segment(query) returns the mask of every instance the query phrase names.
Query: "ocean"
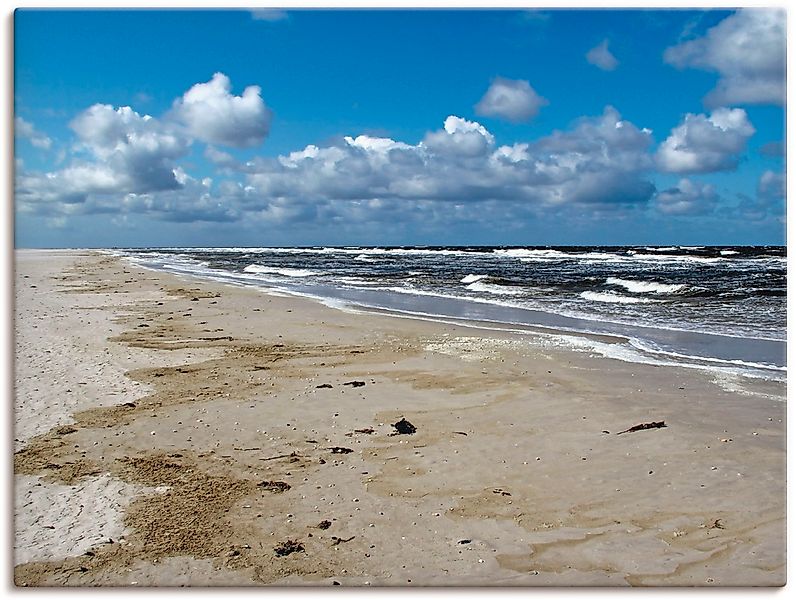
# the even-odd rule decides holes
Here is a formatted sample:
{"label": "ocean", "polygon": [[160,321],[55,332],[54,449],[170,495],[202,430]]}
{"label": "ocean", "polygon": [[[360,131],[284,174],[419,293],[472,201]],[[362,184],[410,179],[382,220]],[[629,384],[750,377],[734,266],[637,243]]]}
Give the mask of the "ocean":
{"label": "ocean", "polygon": [[[729,374],[784,380],[786,375],[786,248],[781,246],[694,246],[456,247],[178,248],[124,249],[115,251],[143,267],[314,298],[342,310],[384,310],[401,315],[444,321],[476,322],[481,326],[501,328],[534,328],[569,346],[623,360],[709,369]],[[616,342],[607,344],[584,335],[612,336]]]}

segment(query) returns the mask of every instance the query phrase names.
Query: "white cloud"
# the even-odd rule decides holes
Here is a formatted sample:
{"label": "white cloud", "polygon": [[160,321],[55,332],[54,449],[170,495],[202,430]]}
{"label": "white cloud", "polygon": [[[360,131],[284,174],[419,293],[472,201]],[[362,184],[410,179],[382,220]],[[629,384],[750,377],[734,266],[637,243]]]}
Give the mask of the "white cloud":
{"label": "white cloud", "polygon": [[784,173],[778,173],[767,169],[761,176],[758,183],[757,190],[758,199],[767,200],[771,200],[784,199],[786,195],[786,178]]}
{"label": "white cloud", "polygon": [[425,137],[421,147],[425,147],[436,153],[443,155],[476,157],[485,155],[495,143],[494,136],[481,124],[452,115],[447,117],[444,123],[444,129],[428,133]]}
{"label": "white cloud", "polygon": [[[209,83],[194,86],[175,102],[174,109],[161,119],[138,113],[128,106],[116,108],[105,104],[95,104],[76,116],[69,124],[76,137],[70,160],[59,170],[47,173],[26,172],[20,168],[16,180],[16,198],[20,210],[30,212],[68,210],[70,215],[80,211],[93,212],[127,211],[145,208],[166,218],[172,208],[176,215],[211,215],[219,219],[229,219],[233,213],[214,206],[208,196],[212,181],[206,185],[194,181],[178,162],[186,156],[195,140],[216,141],[230,145],[244,145],[261,140],[265,134],[270,116],[255,85],[246,89],[240,98],[229,94],[229,78],[217,73]],[[239,166],[232,156],[209,145],[205,150],[206,159],[230,171]],[[31,133],[23,120],[22,130]]]}
{"label": "white cloud", "polygon": [[343,142],[322,148],[313,145],[274,159],[258,159],[248,169],[247,183],[252,189],[251,196],[268,203],[275,199],[303,202],[309,199],[327,205],[342,201],[418,204],[439,202],[469,204],[492,201],[520,204],[538,211],[553,205],[591,204],[593,208],[646,202],[655,190],[642,174],[652,165],[648,151],[651,134],[623,120],[610,106],[600,117],[582,119],[569,131],[559,132],[535,142],[498,146],[493,135],[481,124],[454,116],[446,118],[443,129],[430,132],[419,143],[412,145],[385,138],[346,137]]}
{"label": "white cloud", "polygon": [[682,123],[673,129],[667,139],[661,143],[656,156],[658,166],[662,171],[676,173],[702,173],[731,170],[735,169],[750,137],[754,134],[755,130],[743,109],[717,108],[709,116],[703,115],[687,114]]}
{"label": "white cloud", "polygon": [[538,113],[541,107],[549,103],[546,99],[540,96],[530,85],[528,81],[522,80],[511,80],[496,76],[485,94],[475,107],[476,114],[483,116],[502,118],[512,122],[524,122],[533,119]]}
{"label": "white cloud", "polygon": [[[77,116],[70,125],[80,140],[79,149],[87,150],[95,160],[95,164],[82,166],[81,170],[92,170],[97,173],[110,172],[117,183],[117,189],[141,193],[174,188],[179,185],[174,173],[176,159],[186,154],[191,141],[185,138],[175,128],[148,115],[141,116],[129,107],[114,109],[111,105],[96,104]],[[62,177],[69,172],[68,168],[60,172]],[[108,193],[107,187],[101,187],[102,193]],[[86,190],[90,194],[90,187],[80,186]]]}
{"label": "white cloud", "polygon": [[205,149],[204,156],[212,163],[222,168],[233,168],[237,166],[237,162],[233,156],[226,152],[220,150],[209,144]]}
{"label": "white cloud", "polygon": [[27,139],[32,145],[38,148],[46,150],[51,149],[52,141],[47,135],[37,130],[34,125],[21,117],[17,116],[14,121],[14,127],[15,135],[21,138]]}
{"label": "white cloud", "polygon": [[587,52],[586,58],[589,63],[596,66],[602,70],[609,71],[615,70],[619,63],[613,54],[609,51],[608,46],[609,40],[605,39],[599,44]]}
{"label": "white cloud", "polygon": [[745,195],[740,195],[741,200],[736,209],[737,214],[744,220],[758,222],[769,221],[773,219],[784,224],[786,189],[786,176],[784,172],[778,172],[767,170],[760,177],[758,181],[756,197],[753,198]]}
{"label": "white cloud", "polygon": [[245,88],[241,96],[235,96],[230,93],[231,83],[228,77],[222,73],[215,73],[209,82],[196,84],[173,104],[173,117],[186,125],[191,136],[208,143],[237,147],[248,147],[261,144],[269,132],[272,113],[261,97],[261,90],[259,86],[250,86]]}
{"label": "white cloud", "polygon": [[655,206],[661,213],[672,215],[688,215],[705,214],[711,212],[715,209],[718,199],[718,195],[713,185],[696,182],[684,178],[680,180],[677,186],[658,193],[655,197]]}
{"label": "white cloud", "polygon": [[275,22],[288,19],[288,13],[284,10],[269,8],[258,8],[250,10],[253,19],[262,21]]}
{"label": "white cloud", "polygon": [[667,49],[664,54],[664,61],[679,68],[689,67],[718,72],[721,76],[716,87],[706,96],[705,101],[709,107],[737,104],[769,104],[784,105],[785,95],[786,14],[783,9],[745,8],[724,19],[702,37],[682,43]]}

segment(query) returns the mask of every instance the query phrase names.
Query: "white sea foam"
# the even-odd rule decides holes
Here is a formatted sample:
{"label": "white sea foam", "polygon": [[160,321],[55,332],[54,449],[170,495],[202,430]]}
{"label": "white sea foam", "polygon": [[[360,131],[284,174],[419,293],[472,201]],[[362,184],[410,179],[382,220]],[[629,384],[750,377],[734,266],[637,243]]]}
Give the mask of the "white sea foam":
{"label": "white sea foam", "polygon": [[707,257],[680,255],[663,255],[641,254],[636,254],[633,258],[646,261],[653,261],[659,263],[685,263],[689,262],[704,263],[716,263],[726,260],[720,257]]}
{"label": "white sea foam", "polygon": [[677,251],[679,248],[674,246],[662,247],[652,247],[648,246],[644,248],[650,251],[661,252]]}
{"label": "white sea foam", "polygon": [[606,284],[619,286],[623,287],[629,291],[635,293],[643,293],[666,294],[679,292],[689,286],[682,284],[667,284],[656,282],[648,282],[610,277],[606,279]]}
{"label": "white sea foam", "polygon": [[653,344],[637,338],[630,338],[630,344],[642,351],[658,355],[661,355],[684,361],[695,361],[708,363],[711,365],[730,367],[742,367],[769,372],[769,377],[778,377],[777,373],[782,374],[787,373],[787,367],[764,363],[740,360],[741,359],[727,359],[699,356],[670,351],[662,349]]}
{"label": "white sea foam", "polygon": [[466,286],[469,290],[480,292],[484,292],[497,295],[519,295],[524,294],[522,290],[506,286],[484,283],[480,281],[476,281]]}
{"label": "white sea foam", "polygon": [[496,249],[493,253],[512,258],[535,260],[546,261],[568,259],[573,258],[573,255],[568,253],[550,249]]}
{"label": "white sea foam", "polygon": [[385,283],[383,281],[364,279],[357,277],[340,277],[335,280],[346,284],[358,286],[381,286]]}
{"label": "white sea foam", "polygon": [[569,253],[550,249],[497,249],[494,253],[505,257],[518,259],[522,262],[552,262],[564,260],[576,260],[582,262],[597,262],[602,263],[607,262],[630,263],[646,262],[667,263],[689,262],[706,263],[715,263],[726,259],[719,257],[708,257],[681,255],[671,255],[663,254],[664,251],[676,251],[678,247],[668,247],[662,248],[648,247],[645,249],[656,254],[642,253],[632,250],[622,253],[600,252]]}
{"label": "white sea foam", "polygon": [[276,274],[289,277],[306,277],[319,274],[317,271],[302,269],[278,268],[261,266],[263,265],[252,264],[244,268],[243,271],[248,273],[267,274]]}
{"label": "white sea foam", "polygon": [[607,343],[586,337],[571,335],[552,334],[548,338],[553,342],[577,351],[586,352],[625,362],[696,369],[706,371],[721,379],[732,378],[730,379],[746,378],[782,381],[784,368],[772,368],[768,366],[740,361],[724,361],[680,354],[652,351],[637,339],[632,338],[628,339],[629,344],[621,343]]}
{"label": "white sea foam", "polygon": [[355,254],[358,261],[370,256],[387,255],[424,255],[447,256],[462,256],[474,254],[463,250],[441,249],[440,250],[420,248],[378,248],[356,247],[325,247],[321,248],[281,248],[247,249],[244,251],[253,252],[266,252],[296,254]]}
{"label": "white sea foam", "polygon": [[730,250],[721,250],[720,253],[722,255],[736,255],[740,253],[738,251]]}
{"label": "white sea foam", "polygon": [[584,291],[579,296],[585,299],[592,301],[601,302],[627,304],[648,303],[654,303],[659,301],[651,299],[631,297],[625,296],[611,292],[600,292]]}
{"label": "white sea foam", "polygon": [[488,277],[488,275],[478,274],[469,274],[460,280],[461,284],[462,283],[468,284],[473,283]]}

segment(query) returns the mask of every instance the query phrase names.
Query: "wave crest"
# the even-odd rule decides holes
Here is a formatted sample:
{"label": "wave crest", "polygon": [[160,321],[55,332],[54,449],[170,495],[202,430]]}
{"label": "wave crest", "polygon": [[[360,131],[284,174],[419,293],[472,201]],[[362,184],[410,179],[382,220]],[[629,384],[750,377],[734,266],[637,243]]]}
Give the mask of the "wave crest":
{"label": "wave crest", "polygon": [[597,292],[585,291],[580,294],[581,298],[592,301],[601,302],[626,304],[647,303],[655,303],[660,301],[647,298],[641,298],[624,296],[613,292]]}
{"label": "wave crest", "polygon": [[248,273],[263,274],[275,274],[290,277],[306,277],[319,274],[317,273],[319,272],[305,269],[279,268],[261,266],[263,265],[252,264],[244,268],[243,271]]}
{"label": "wave crest", "polygon": [[684,284],[668,284],[652,281],[642,281],[610,277],[605,280],[605,284],[619,286],[625,288],[628,292],[637,293],[668,294],[681,292],[689,287]]}

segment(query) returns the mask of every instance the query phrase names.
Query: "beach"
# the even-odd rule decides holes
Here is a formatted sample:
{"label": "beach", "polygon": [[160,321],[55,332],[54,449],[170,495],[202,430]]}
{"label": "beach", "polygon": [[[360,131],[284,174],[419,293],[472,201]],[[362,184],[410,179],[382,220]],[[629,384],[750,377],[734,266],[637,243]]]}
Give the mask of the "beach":
{"label": "beach", "polygon": [[311,300],[145,269],[102,251],[15,251],[14,578],[17,586],[332,586],[780,586],[785,584],[785,382],[720,376],[711,370],[629,362],[548,343],[544,333],[406,318],[374,311],[336,309]]}

